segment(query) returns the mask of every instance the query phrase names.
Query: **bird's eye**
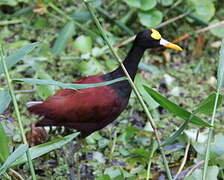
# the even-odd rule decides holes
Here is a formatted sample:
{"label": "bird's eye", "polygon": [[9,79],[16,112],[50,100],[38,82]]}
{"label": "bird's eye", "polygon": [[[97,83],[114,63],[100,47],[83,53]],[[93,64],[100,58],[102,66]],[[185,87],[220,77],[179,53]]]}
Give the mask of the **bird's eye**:
{"label": "bird's eye", "polygon": [[156,40],[160,40],[161,39],[161,35],[160,34],[157,30],[153,29],[151,29],[152,32],[151,37]]}

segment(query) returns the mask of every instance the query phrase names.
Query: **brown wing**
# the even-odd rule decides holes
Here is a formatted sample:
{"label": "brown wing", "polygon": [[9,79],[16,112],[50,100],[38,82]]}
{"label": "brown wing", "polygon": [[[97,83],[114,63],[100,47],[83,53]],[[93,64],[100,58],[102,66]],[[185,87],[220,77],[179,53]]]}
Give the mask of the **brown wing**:
{"label": "brown wing", "polygon": [[102,128],[112,121],[120,114],[124,107],[122,105],[115,91],[108,86],[101,87],[85,89],[78,91],[70,90],[66,89],[61,91],[53,96],[49,98],[41,104],[34,105],[29,108],[30,111],[43,117],[43,119],[36,124],[39,126],[63,126],[76,129],[83,132],[90,134],[94,131]]}

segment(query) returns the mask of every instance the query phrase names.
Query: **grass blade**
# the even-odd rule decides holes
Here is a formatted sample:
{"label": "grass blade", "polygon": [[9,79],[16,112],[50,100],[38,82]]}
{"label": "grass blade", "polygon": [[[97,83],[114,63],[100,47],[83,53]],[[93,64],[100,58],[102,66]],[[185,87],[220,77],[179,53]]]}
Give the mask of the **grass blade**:
{"label": "grass blade", "polygon": [[3,90],[4,91],[0,91],[0,114],[2,114],[8,107],[11,101],[11,97],[10,96],[9,91]]}
{"label": "grass blade", "polygon": [[67,83],[63,83],[61,82],[48,79],[38,79],[30,78],[18,79],[14,79],[15,82],[22,82],[29,83],[35,85],[50,85],[57,86],[68,89],[72,89],[76,90],[81,89],[92,88],[96,87],[105,86],[121,81],[126,80],[126,78],[125,77],[121,77],[113,80],[100,83],[90,84],[79,84]]}
{"label": "grass blade", "polygon": [[0,175],[4,174],[9,167],[21,156],[25,154],[28,149],[28,145],[26,144],[21,144],[7,159],[1,167],[0,170]]}
{"label": "grass blade", "polygon": [[218,88],[219,88],[223,87],[224,83],[224,77],[223,79],[224,71],[224,38],[222,41],[221,51],[220,49],[220,55],[218,68],[218,72],[217,76],[218,80],[218,85],[217,83]]}
{"label": "grass blade", "polygon": [[[144,85],[144,87],[149,94],[164,108],[166,109],[171,113],[185,120],[186,121],[191,117],[191,113],[179,106],[170,101],[154,90],[150,88],[149,87]],[[210,127],[212,126],[208,123],[204,121],[198,117],[194,115],[190,121],[188,121],[194,124],[202,126]]]}
{"label": "grass blade", "polygon": [[[11,55],[5,58],[6,64],[8,69],[9,69],[14,65],[20,61],[24,56],[30,52],[36,47],[37,47],[39,43],[35,42],[37,43],[32,43],[25,46],[21,48]],[[0,74],[2,74],[4,72],[3,67],[0,63]]]}
{"label": "grass blade", "polygon": [[[208,115],[212,113],[213,111],[214,106],[217,93],[213,93],[201,102],[200,103],[197,108],[194,112],[195,114],[198,113],[202,113]],[[223,97],[220,93],[218,96],[217,108],[218,107],[221,105]]]}
{"label": "grass blade", "polygon": [[9,143],[9,139],[7,135],[6,134],[1,121],[0,122],[0,141],[1,139],[0,146],[1,146],[0,151],[0,162],[1,164],[6,160],[9,155],[9,145],[8,147]]}
{"label": "grass blade", "polygon": [[185,130],[188,124],[188,121],[185,121],[176,132],[162,142],[162,146],[165,146],[174,142],[177,137]]}
{"label": "grass blade", "polygon": [[75,26],[73,21],[71,21],[67,23],[60,33],[55,42],[52,49],[52,53],[55,55],[59,55],[65,48],[69,39],[72,37],[75,32]]}
{"label": "grass blade", "polygon": [[[0,54],[1,64],[3,68],[7,83],[14,107],[16,116],[18,121],[19,127],[22,137],[23,142],[24,144],[28,144],[26,139],[21,118],[20,113],[17,102],[16,98],[11,81],[12,81],[9,75],[8,68],[7,70],[7,65],[3,56],[3,49],[0,45]],[[28,162],[30,170],[32,177],[33,180],[36,180],[36,177],[34,169],[30,156],[29,150],[28,149],[26,153],[28,160]],[[19,55],[17,56],[13,54],[13,55],[10,56],[16,58],[16,57],[20,57],[23,55],[19,56]],[[24,55],[26,54],[24,53],[20,53]],[[12,60],[12,62],[15,62],[13,59]]]}
{"label": "grass blade", "polygon": [[[51,151],[60,148],[66,144],[71,141],[80,134],[78,133],[74,133],[69,135],[68,135],[64,137],[58,138],[46,143],[35,146],[30,148],[31,158],[32,160],[50,152]],[[28,161],[25,155],[23,155],[23,156],[16,160],[11,166],[14,166],[22,164]]]}
{"label": "grass blade", "polygon": [[[211,125],[214,125],[214,123],[218,101],[220,92],[223,85],[224,77],[223,79],[224,73],[224,40],[223,38],[220,53],[219,63],[218,67],[218,71],[217,78],[218,76],[217,91],[214,105],[213,112],[211,121]],[[213,132],[213,130],[211,127],[209,130],[207,143],[206,147],[205,164],[204,162],[203,175],[202,180],[206,180],[207,170],[208,172],[208,166],[210,151],[211,140]]]}

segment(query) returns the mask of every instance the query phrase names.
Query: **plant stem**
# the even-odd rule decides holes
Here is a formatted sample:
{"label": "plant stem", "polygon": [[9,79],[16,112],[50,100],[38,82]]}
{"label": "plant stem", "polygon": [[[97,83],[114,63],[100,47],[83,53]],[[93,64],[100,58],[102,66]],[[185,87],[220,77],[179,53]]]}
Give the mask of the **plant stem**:
{"label": "plant stem", "polygon": [[[208,164],[210,153],[210,148],[211,140],[213,132],[213,128],[210,128],[209,130],[207,143],[206,148],[206,153],[204,167],[203,171],[203,175],[202,180],[206,180],[206,176],[207,172]],[[213,127],[214,123],[215,117],[218,101],[218,99],[220,92],[220,88],[217,89],[217,93],[216,95],[214,107],[212,116],[211,123],[210,123]]]}
{"label": "plant stem", "polygon": [[177,174],[175,175],[174,180],[176,180],[180,174],[184,167],[186,163],[187,159],[187,157],[190,145],[190,141],[188,141],[188,143],[186,147],[184,157],[180,167],[178,170]]}
{"label": "plant stem", "polygon": [[[21,118],[18,106],[15,95],[11,81],[12,81],[9,75],[8,69],[7,68],[6,63],[3,57],[3,49],[4,48],[0,47],[1,60],[2,66],[3,67],[7,82],[7,83],[9,90],[13,103],[16,115],[18,121],[19,127],[22,137],[23,142],[24,144],[28,144],[26,139]],[[32,177],[33,180],[36,180],[36,177],[33,164],[31,158],[31,157],[30,153],[29,148],[26,153],[27,158],[28,162]]]}
{"label": "plant stem", "polygon": [[97,27],[106,43],[114,56],[119,63],[126,76],[127,77],[130,84],[133,89],[135,94],[140,102],[146,114],[153,129],[156,137],[156,140],[158,144],[158,148],[160,151],[162,155],[163,162],[166,170],[167,175],[169,180],[172,180],[171,172],[170,172],[167,160],[166,159],[165,154],[161,147],[161,143],[158,132],[156,126],[156,125],[149,111],[140,94],[130,76],[122,62],[121,58],[118,55],[107,37],[105,32],[97,18],[92,7],[90,6],[88,1],[87,0],[83,0],[93,19]]}
{"label": "plant stem", "polygon": [[[218,78],[217,87],[217,91],[214,106],[211,122],[211,124],[213,127],[216,113],[216,108],[217,110],[219,96],[221,89],[223,85],[224,67],[224,39],[222,42],[220,53],[219,63],[218,67],[217,80]],[[204,167],[203,171],[203,175],[202,180],[205,180],[206,178],[207,171],[208,167],[209,158],[210,154],[210,150],[211,140],[213,132],[213,128],[210,128],[209,130],[207,143],[206,152]]]}
{"label": "plant stem", "polygon": [[147,171],[147,175],[146,180],[149,180],[150,178],[150,170],[152,161],[151,160],[154,154],[154,153],[158,147],[156,141],[153,139],[151,143],[151,146],[152,148],[150,152],[148,164]]}
{"label": "plant stem", "polygon": [[0,22],[0,26],[10,25],[11,24],[16,24],[21,23],[24,21],[19,19],[15,19],[13,20],[8,20],[2,21]]}

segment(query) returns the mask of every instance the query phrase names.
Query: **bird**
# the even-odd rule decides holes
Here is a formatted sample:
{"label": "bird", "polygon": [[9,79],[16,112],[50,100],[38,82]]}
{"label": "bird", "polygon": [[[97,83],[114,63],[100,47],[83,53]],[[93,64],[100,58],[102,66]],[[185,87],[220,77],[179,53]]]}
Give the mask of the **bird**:
{"label": "bird", "polygon": [[[123,80],[109,85],[98,87],[83,89],[77,91],[70,89],[63,89],[58,92],[44,101],[28,103],[28,110],[32,113],[39,115],[42,118],[34,125],[38,127],[53,126],[59,126],[71,129],[74,129],[80,132],[80,137],[84,138],[97,131],[103,128],[113,121],[126,109],[132,90],[132,88],[127,80]],[[179,51],[183,50],[181,47],[162,38],[161,34],[156,29],[147,29],[138,33],[137,34],[130,50],[123,62],[123,63],[133,81],[138,69],[138,65],[146,49],[162,47],[170,48]],[[101,74],[85,77],[72,83],[81,84],[99,83],[115,79],[125,76],[121,66],[113,71],[106,74]]]}

